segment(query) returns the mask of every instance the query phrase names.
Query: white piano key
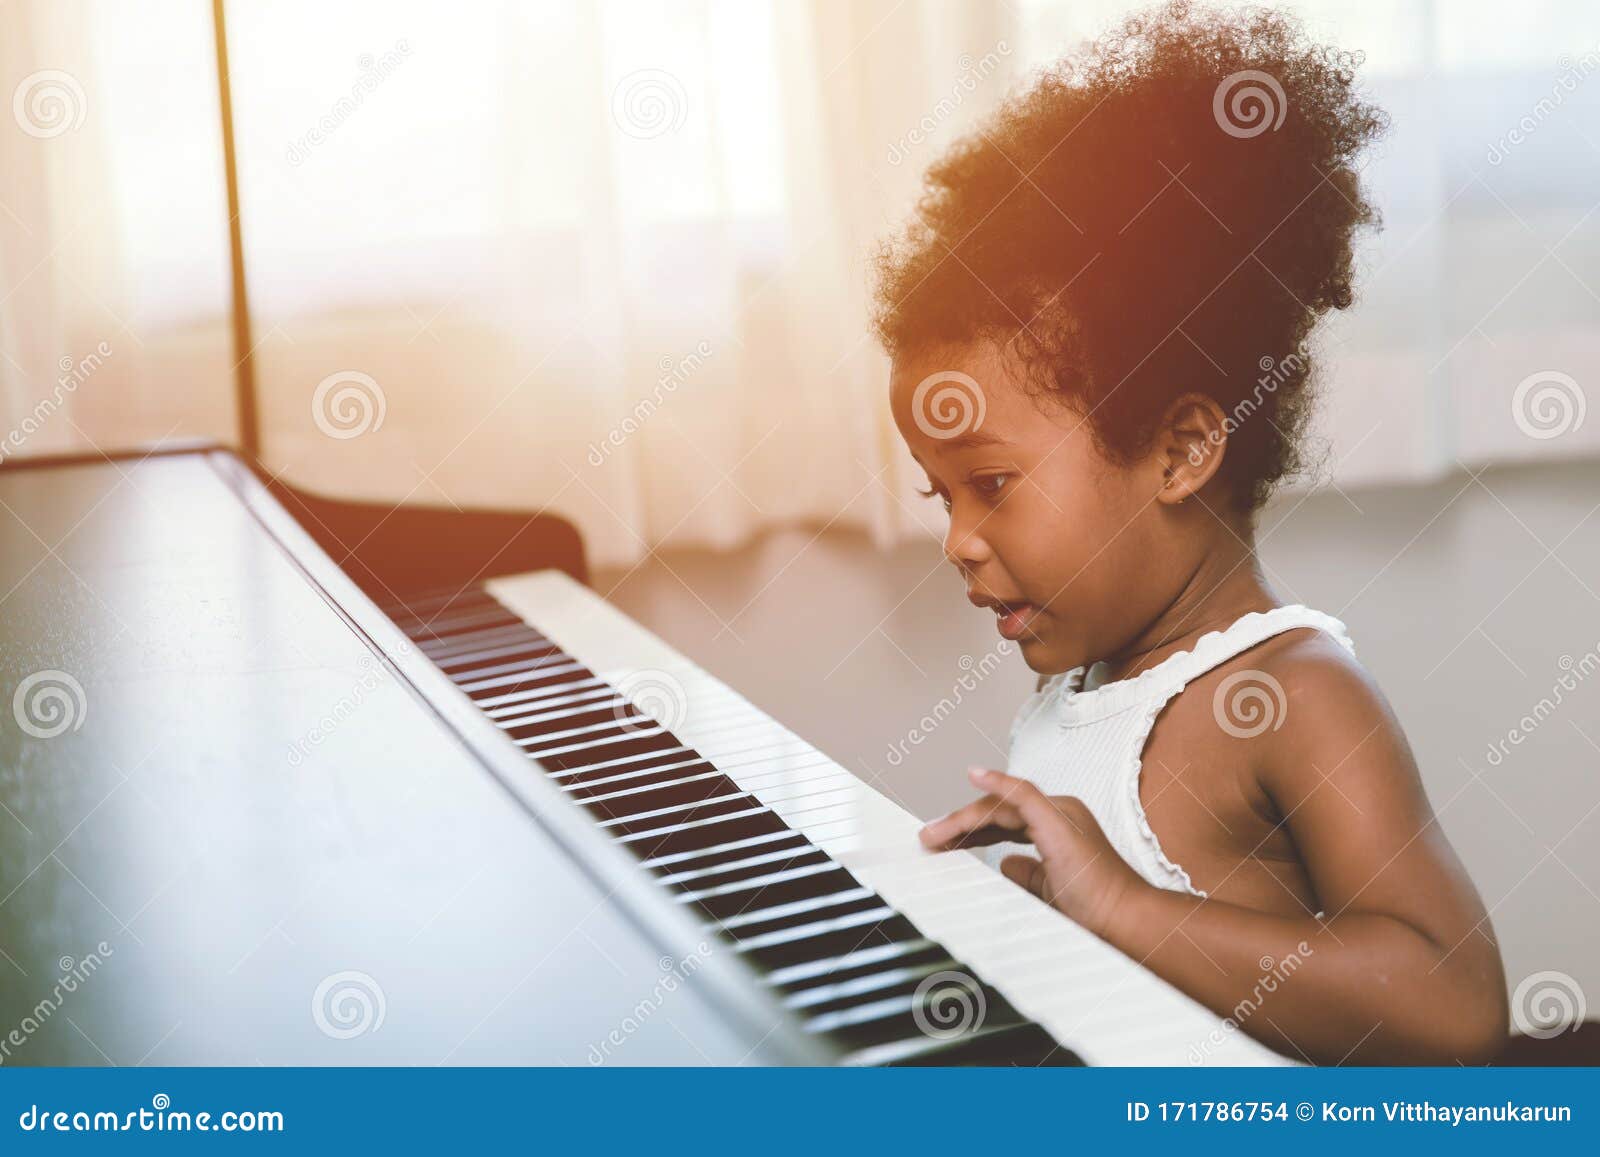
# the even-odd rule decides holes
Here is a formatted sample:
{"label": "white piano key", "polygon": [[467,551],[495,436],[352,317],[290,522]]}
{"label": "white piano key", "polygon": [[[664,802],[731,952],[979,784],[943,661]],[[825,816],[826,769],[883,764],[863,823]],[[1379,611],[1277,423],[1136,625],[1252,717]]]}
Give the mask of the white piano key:
{"label": "white piano key", "polygon": [[[839,797],[840,790],[849,791],[852,786],[850,774],[836,767],[832,774],[810,778],[793,778],[763,783],[759,790],[762,801],[774,805],[779,802],[795,802],[803,799],[810,800],[820,795],[828,796],[827,802],[848,800],[849,796]],[[739,785],[749,790],[748,781]]]}
{"label": "white piano key", "polygon": [[771,809],[791,827],[803,833],[808,833],[813,825],[824,825],[841,819],[854,817],[854,805],[848,802],[819,808],[796,808],[786,812],[780,809],[782,805]]}

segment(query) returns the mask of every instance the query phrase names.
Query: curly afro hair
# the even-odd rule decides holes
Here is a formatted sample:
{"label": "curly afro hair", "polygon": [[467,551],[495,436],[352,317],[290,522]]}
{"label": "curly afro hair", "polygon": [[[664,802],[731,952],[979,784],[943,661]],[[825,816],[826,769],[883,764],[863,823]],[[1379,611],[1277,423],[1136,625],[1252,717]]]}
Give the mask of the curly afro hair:
{"label": "curly afro hair", "polygon": [[1003,345],[1029,387],[1068,399],[1087,414],[1099,446],[1122,462],[1146,450],[1170,402],[1192,391],[1213,397],[1230,416],[1227,450],[1219,473],[1236,508],[1253,512],[1300,462],[1298,446],[1310,405],[1311,363],[1304,344],[1321,314],[1352,303],[1352,235],[1379,218],[1357,180],[1356,156],[1387,127],[1383,112],[1359,98],[1353,82],[1360,56],[1310,42],[1295,19],[1269,11],[1220,12],[1175,2],[1129,19],[1080,53],[1054,64],[930,168],[913,222],[878,252],[875,331],[891,355],[928,352],[985,338]]}

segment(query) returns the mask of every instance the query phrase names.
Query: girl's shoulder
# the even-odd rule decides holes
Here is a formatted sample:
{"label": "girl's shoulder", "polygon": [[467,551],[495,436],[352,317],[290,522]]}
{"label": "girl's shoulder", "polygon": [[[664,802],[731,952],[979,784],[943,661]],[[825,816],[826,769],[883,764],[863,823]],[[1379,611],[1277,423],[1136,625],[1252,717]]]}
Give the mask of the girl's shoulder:
{"label": "girl's shoulder", "polygon": [[[1205,711],[1221,743],[1243,756],[1267,786],[1280,794],[1287,784],[1297,794],[1349,776],[1374,775],[1415,779],[1415,765],[1399,721],[1376,681],[1347,646],[1325,631],[1307,628],[1283,632],[1215,667],[1189,689],[1201,691],[1200,696],[1186,696],[1191,717]],[[1196,717],[1190,724],[1204,726],[1204,720]]]}

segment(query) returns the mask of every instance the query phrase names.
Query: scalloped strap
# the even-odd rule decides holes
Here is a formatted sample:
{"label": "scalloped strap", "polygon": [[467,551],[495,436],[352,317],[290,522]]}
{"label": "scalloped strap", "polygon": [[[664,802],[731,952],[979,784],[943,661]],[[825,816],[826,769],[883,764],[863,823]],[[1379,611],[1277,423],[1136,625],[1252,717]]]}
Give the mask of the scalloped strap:
{"label": "scalloped strap", "polygon": [[1155,863],[1156,879],[1162,885],[1206,899],[1207,892],[1195,886],[1187,870],[1169,858],[1149,822],[1142,803],[1140,785],[1144,750],[1154,723],[1167,703],[1194,679],[1265,640],[1287,631],[1310,627],[1328,632],[1353,654],[1354,648],[1342,621],[1299,604],[1246,615],[1222,631],[1204,637],[1191,651],[1174,657],[1163,674],[1159,690],[1150,699],[1139,726],[1132,728],[1129,772],[1125,777],[1126,805],[1141,840]]}
{"label": "scalloped strap", "polygon": [[1191,651],[1174,656],[1171,662],[1170,680],[1163,680],[1170,688],[1168,699],[1196,678],[1264,641],[1287,631],[1304,628],[1319,629],[1329,634],[1353,655],[1354,645],[1341,621],[1320,611],[1296,604],[1245,615],[1222,631],[1204,637]]}
{"label": "scalloped strap", "polygon": [[[1157,715],[1190,681],[1274,635],[1301,627],[1324,630],[1354,652],[1342,623],[1325,614],[1297,605],[1245,615],[1228,627],[1201,637],[1190,651],[1177,653],[1134,678],[1096,685],[1081,667],[1054,677],[1024,702],[1013,723],[1006,769],[1052,795],[1075,795],[1088,805],[1116,850],[1143,878],[1159,887],[1204,896],[1183,867],[1167,856],[1143,809],[1139,788],[1145,746]],[[979,850],[981,857],[995,867],[1006,854],[1030,851],[1026,845],[1006,842]]]}

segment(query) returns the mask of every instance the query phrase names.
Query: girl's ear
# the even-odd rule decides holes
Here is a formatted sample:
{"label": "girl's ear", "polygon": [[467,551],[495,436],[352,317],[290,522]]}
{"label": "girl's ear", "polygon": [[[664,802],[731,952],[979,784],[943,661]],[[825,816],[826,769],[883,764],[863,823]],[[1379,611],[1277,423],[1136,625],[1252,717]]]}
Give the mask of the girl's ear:
{"label": "girl's ear", "polygon": [[1200,491],[1217,473],[1225,455],[1230,425],[1222,408],[1212,397],[1200,394],[1189,394],[1181,397],[1169,406],[1157,435],[1154,451],[1162,471],[1162,482],[1156,498],[1167,505],[1175,505]]}

